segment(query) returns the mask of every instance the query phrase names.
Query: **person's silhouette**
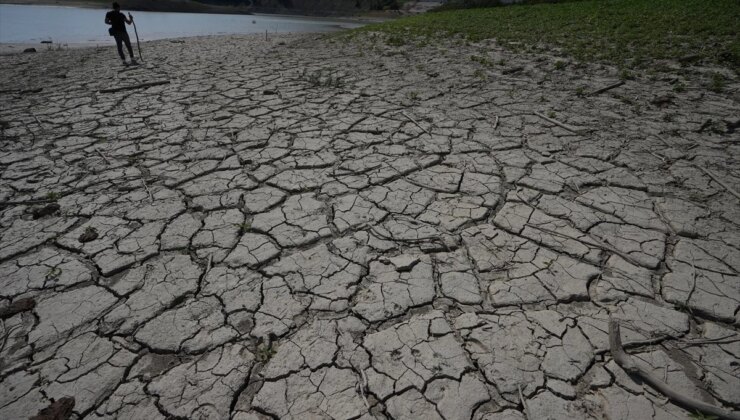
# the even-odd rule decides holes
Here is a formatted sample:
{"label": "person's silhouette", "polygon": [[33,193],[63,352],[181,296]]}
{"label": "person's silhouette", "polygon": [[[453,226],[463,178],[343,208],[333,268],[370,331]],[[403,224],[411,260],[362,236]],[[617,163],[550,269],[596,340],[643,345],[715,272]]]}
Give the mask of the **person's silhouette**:
{"label": "person's silhouette", "polygon": [[125,24],[133,24],[133,17],[129,14],[128,19],[120,10],[120,5],[116,2],[112,3],[113,10],[106,13],[105,23],[112,26],[109,30],[110,35],[114,37],[116,42],[119,55],[125,65],[127,64],[122,46],[124,42],[129,53],[132,64],[136,64],[133,51],[128,33]]}

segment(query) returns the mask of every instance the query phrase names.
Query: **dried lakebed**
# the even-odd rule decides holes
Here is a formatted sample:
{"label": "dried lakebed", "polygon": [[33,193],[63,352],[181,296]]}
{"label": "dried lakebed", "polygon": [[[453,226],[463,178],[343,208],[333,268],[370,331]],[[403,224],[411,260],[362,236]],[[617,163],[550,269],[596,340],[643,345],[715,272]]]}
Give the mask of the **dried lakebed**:
{"label": "dried lakebed", "polygon": [[[615,68],[556,64],[556,57],[510,53],[491,43],[468,44],[452,40],[422,47],[389,47],[370,35],[349,42],[290,35],[275,37],[211,37],[144,44],[146,65],[122,68],[112,47],[0,57],[2,135],[0,157],[0,418],[27,418],[65,397],[74,397],[74,418],[136,418],[251,419],[274,418],[513,419],[534,418],[686,419],[689,413],[618,367],[609,352],[608,321],[620,320],[624,345],[639,363],[685,395],[732,410],[740,409],[740,316],[740,220],[736,82],[718,94],[701,87],[702,71],[636,80],[595,95],[583,95],[619,81]],[[107,93],[100,91],[164,81],[169,83]]]}

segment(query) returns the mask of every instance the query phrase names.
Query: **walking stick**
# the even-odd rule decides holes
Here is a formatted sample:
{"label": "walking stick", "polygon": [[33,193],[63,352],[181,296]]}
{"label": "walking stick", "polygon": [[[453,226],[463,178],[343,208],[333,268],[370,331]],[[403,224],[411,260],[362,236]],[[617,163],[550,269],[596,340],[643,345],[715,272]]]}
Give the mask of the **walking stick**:
{"label": "walking stick", "polygon": [[143,61],[143,59],[141,51],[137,28],[134,20],[130,13],[129,12],[129,17],[131,20],[133,24],[135,32],[137,43],[137,47],[141,61]]}

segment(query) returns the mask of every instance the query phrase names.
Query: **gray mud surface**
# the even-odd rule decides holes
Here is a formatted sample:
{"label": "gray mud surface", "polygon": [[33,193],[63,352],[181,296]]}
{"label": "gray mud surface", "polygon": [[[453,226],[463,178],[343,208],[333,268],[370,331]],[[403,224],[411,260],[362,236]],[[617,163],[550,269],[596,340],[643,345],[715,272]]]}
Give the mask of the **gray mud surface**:
{"label": "gray mud surface", "polygon": [[[0,419],[28,418],[63,397],[74,397],[73,418],[191,419],[525,419],[525,406],[531,419],[686,419],[690,414],[617,367],[608,349],[608,319],[621,320],[623,342],[638,361],[685,395],[731,409],[740,409],[740,199],[740,152],[738,83],[731,80],[718,94],[706,88],[712,69],[668,67],[598,95],[586,94],[619,80],[617,69],[596,65],[555,64],[557,57],[509,52],[489,42],[473,44],[452,40],[421,47],[389,47],[372,35],[353,40],[288,35],[279,37],[211,37],[146,43],[144,64],[122,68],[112,47],[69,50],[0,57],[0,394]],[[107,94],[99,91],[160,81],[170,83]]]}

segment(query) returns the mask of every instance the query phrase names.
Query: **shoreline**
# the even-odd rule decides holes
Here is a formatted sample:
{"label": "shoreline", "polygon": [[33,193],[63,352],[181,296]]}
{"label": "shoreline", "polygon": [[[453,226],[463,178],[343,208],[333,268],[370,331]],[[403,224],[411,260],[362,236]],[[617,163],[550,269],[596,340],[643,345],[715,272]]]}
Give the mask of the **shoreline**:
{"label": "shoreline", "polygon": [[[115,42],[111,37],[111,41],[92,42],[56,43],[49,44],[43,43],[12,42],[6,43],[0,42],[0,57],[7,56],[23,55],[34,56],[38,54],[44,54],[74,50],[89,49],[116,48]],[[199,39],[211,38],[214,37],[220,38],[233,37],[246,37],[253,36],[257,39],[263,39],[263,34],[257,33],[248,33],[246,34],[227,34],[207,35],[179,36],[142,41],[141,45],[154,44],[165,42],[176,44],[183,44],[190,40],[197,43]],[[276,34],[270,34],[271,37],[305,35],[307,36],[312,35],[323,34],[320,32],[283,32]],[[28,48],[35,48],[36,52],[23,52]],[[132,39],[132,45],[136,50],[136,41]]]}
{"label": "shoreline", "polygon": [[[362,17],[319,17],[299,15],[272,15],[266,14],[244,15],[203,14],[189,16],[177,13],[163,12],[138,12],[141,21],[161,19],[174,19],[170,25],[157,31],[148,32],[144,41],[214,35],[236,35],[254,33],[263,33],[267,28],[271,33],[276,32],[284,33],[293,32],[336,32],[355,28],[367,24],[379,22],[383,19]],[[14,54],[21,53],[27,48],[35,48],[36,52],[101,45],[109,45],[110,39],[94,29],[88,23],[83,30],[69,34],[58,31],[25,33],[20,26],[17,32],[9,28],[0,39],[0,54]],[[54,16],[85,14],[85,22],[91,22],[91,14],[97,14],[99,9],[87,9],[74,6],[39,5],[39,11],[22,5],[17,8],[30,16],[40,16],[50,19]],[[207,22],[235,21],[242,23],[222,26],[208,26]],[[187,25],[187,21],[195,20],[206,22],[192,27],[179,25]],[[2,8],[8,11],[8,20],[12,15],[12,5]]]}

